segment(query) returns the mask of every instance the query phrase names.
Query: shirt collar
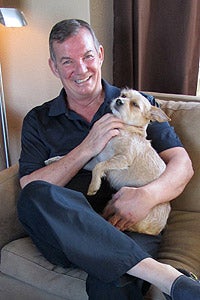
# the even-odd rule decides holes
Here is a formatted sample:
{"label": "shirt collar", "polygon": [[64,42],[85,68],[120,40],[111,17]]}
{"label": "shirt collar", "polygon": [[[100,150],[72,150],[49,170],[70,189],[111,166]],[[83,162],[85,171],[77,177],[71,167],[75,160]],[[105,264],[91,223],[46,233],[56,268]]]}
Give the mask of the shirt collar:
{"label": "shirt collar", "polygon": [[68,110],[67,108],[66,101],[66,93],[63,87],[62,89],[58,97],[57,97],[53,100],[52,101],[50,105],[49,112],[49,116],[57,116],[62,114],[66,114]]}
{"label": "shirt collar", "polygon": [[[64,114],[69,115],[69,111],[67,105],[67,97],[64,88],[62,88],[62,89],[58,97],[57,97],[51,102],[49,110],[49,116],[58,116],[62,114]],[[111,85],[106,81],[102,79],[102,85],[104,89],[105,95],[104,103],[105,105],[109,105],[112,99],[116,98],[120,93],[120,89]]]}
{"label": "shirt collar", "polygon": [[102,79],[102,85],[104,89],[105,95],[105,101],[110,103],[114,98],[118,97],[120,93],[120,89],[118,87],[111,85],[106,81]]}

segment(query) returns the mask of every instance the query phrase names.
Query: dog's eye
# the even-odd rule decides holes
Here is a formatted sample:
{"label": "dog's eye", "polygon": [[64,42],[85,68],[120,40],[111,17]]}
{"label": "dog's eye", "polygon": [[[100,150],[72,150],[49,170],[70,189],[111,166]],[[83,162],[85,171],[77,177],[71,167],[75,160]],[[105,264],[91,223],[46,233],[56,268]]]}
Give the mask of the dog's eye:
{"label": "dog's eye", "polygon": [[125,94],[121,94],[121,98],[126,98],[126,95]]}
{"label": "dog's eye", "polygon": [[131,105],[135,107],[139,108],[139,105],[135,102],[131,102]]}

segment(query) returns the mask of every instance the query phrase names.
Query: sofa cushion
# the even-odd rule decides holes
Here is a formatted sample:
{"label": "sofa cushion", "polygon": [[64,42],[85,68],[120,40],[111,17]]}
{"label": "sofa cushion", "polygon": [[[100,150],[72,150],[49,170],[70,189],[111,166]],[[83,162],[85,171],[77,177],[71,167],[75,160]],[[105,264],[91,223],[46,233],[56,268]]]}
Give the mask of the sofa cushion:
{"label": "sofa cushion", "polygon": [[19,180],[18,175],[18,165],[16,164],[0,172],[0,208],[1,206],[0,213],[0,248],[9,242],[20,237],[27,235],[22,227],[22,226],[18,220],[16,206],[17,201],[20,190]]}
{"label": "sofa cushion", "polygon": [[[191,157],[195,174],[183,193],[175,200],[171,202],[172,206],[172,211],[170,214],[167,225],[164,231],[158,255],[158,260],[171,265],[177,268],[181,268],[200,276],[200,241],[199,237],[200,225],[200,189],[199,185],[200,179],[200,111],[200,102],[174,101],[167,101],[156,99],[156,100],[160,103],[162,108],[171,119],[171,125],[174,126],[177,133],[181,139],[184,146]],[[165,298],[163,294],[157,289],[152,285],[144,300],[164,300]],[[184,101],[184,95],[182,99]],[[179,100],[181,99],[179,95]]]}
{"label": "sofa cushion", "polygon": [[160,246],[159,251],[158,260],[171,265],[176,268],[181,268],[193,273],[200,277],[200,241],[199,237],[200,227],[200,212],[195,212],[172,211],[168,220],[167,226],[163,234],[162,242]]}
{"label": "sofa cushion", "polygon": [[64,268],[56,266],[47,261],[37,249],[33,244],[29,237],[25,237],[11,242],[2,248],[1,252],[1,272],[5,274],[27,283],[38,288],[46,291],[57,296],[63,297],[64,299],[75,300],[81,300],[88,299],[85,290],[85,281],[87,274],[83,271],[77,268]]}
{"label": "sofa cushion", "polygon": [[200,212],[200,184],[199,186],[200,178],[200,102],[169,101],[165,101],[156,99],[161,105],[161,107],[171,119],[170,123],[175,129],[190,157],[191,158],[194,170],[194,175],[192,179],[187,186],[182,194],[175,200],[171,202],[173,209],[175,209],[183,211]]}
{"label": "sofa cushion", "polygon": [[176,199],[171,202],[172,208],[168,222],[163,235],[158,257],[160,261],[167,263],[177,268],[182,268],[199,276],[200,276],[200,241],[199,237],[200,227],[200,158],[200,102],[168,101],[157,101],[160,102],[162,108],[171,119],[171,123],[180,138],[192,161],[194,170],[194,175],[182,194]]}

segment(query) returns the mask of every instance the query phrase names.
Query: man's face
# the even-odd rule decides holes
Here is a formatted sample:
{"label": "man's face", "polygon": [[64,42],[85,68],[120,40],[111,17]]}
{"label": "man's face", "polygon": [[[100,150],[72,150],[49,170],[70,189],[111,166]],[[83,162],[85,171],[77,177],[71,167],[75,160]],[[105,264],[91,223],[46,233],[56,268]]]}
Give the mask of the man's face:
{"label": "man's face", "polygon": [[63,85],[67,93],[69,100],[78,100],[95,96],[101,89],[101,67],[103,60],[103,49],[101,45],[98,52],[97,51],[94,45],[93,39],[90,33],[86,28],[81,28],[77,35],[70,37],[62,43],[54,42],[53,47],[55,55],[56,60],[55,62],[50,59],[49,62],[51,68],[54,74],[61,79]]}

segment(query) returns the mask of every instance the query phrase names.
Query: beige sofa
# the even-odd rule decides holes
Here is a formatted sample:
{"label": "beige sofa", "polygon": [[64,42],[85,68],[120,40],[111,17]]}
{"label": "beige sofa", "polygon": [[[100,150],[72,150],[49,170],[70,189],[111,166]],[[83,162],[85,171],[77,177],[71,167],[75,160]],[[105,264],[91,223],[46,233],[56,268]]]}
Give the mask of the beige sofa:
{"label": "beige sofa", "polygon": [[[16,205],[17,199],[20,189],[18,179],[18,166],[16,165],[0,172],[0,242],[1,254],[0,277],[0,299],[5,300],[43,300],[47,299],[83,300],[87,299],[85,288],[85,280],[87,275],[84,271],[77,269],[64,269],[53,265],[44,259],[44,258],[32,243],[17,220]],[[194,273],[200,277],[200,239],[199,235],[200,229],[200,126],[200,99],[196,97],[156,94],[156,99],[165,99],[160,101],[161,105],[171,119],[171,123],[175,128],[192,159],[195,174],[185,190],[180,197],[173,201],[172,209],[160,248],[159,259],[176,267],[185,269]],[[152,287],[146,298],[157,300],[164,299],[161,293]]]}

